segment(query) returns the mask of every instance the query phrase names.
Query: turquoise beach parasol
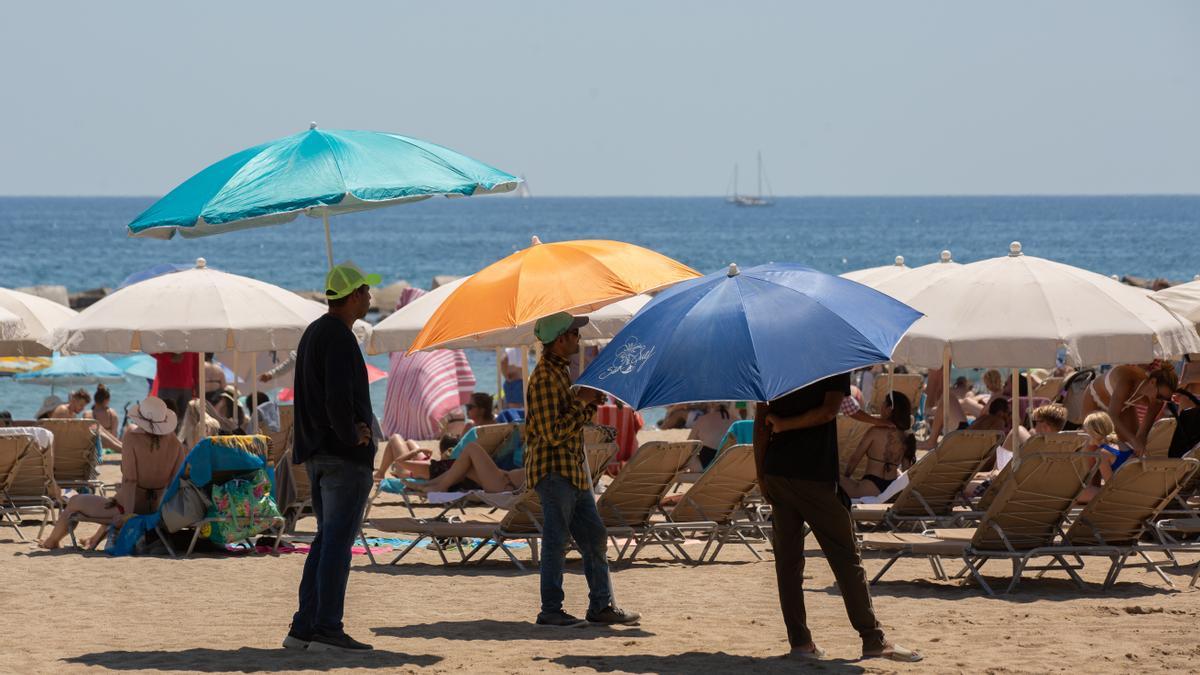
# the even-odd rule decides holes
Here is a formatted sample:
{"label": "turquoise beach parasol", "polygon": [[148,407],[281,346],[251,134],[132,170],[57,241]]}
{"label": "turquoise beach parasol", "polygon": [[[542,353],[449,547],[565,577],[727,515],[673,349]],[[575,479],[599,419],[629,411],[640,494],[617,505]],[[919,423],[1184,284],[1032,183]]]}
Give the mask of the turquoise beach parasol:
{"label": "turquoise beach parasol", "polygon": [[198,237],[292,221],[301,213],[324,219],[329,267],[334,259],[327,216],[375,208],[442,195],[450,197],[507,192],[516,188],[521,179],[441,146],[396,134],[353,130],[319,130],[314,122],[307,131],[242,150],[200,171],[150,207],[127,226],[131,237],[171,238],[176,232],[186,237]]}
{"label": "turquoise beach parasol", "polygon": [[55,386],[70,386],[89,385],[99,383],[116,383],[124,380],[125,372],[106,358],[93,354],[86,354],[63,356],[55,353],[50,366],[39,370],[14,375],[13,380],[22,384],[35,384]]}

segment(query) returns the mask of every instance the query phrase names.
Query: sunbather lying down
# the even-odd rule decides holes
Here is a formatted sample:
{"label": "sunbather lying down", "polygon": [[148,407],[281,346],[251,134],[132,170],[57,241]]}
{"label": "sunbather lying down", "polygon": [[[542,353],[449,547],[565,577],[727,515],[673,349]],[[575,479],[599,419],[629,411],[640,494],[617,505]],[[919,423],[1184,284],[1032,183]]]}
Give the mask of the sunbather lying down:
{"label": "sunbather lying down", "polygon": [[[525,472],[523,468],[508,470],[500,469],[485,449],[477,443],[467,443],[457,459],[433,459],[428,451],[420,449],[415,443],[394,435],[385,448],[380,466],[375,475],[376,480],[385,478],[389,470],[393,475],[403,478],[427,479],[424,483],[409,483],[407,488],[424,492],[447,492],[459,490],[482,489],[488,492],[501,492],[518,490],[525,485]],[[456,439],[444,436],[439,448],[441,453],[446,453],[453,449]]]}

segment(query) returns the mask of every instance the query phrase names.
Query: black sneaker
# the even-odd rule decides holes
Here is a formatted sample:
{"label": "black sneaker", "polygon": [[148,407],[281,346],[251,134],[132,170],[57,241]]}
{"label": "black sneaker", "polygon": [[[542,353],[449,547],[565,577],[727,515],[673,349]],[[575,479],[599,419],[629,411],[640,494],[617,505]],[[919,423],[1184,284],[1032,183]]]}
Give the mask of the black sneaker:
{"label": "black sneaker", "polygon": [[344,652],[367,651],[374,649],[371,645],[357,641],[343,632],[337,635],[328,635],[320,633],[316,633],[312,636],[308,646],[308,651],[340,651]]}
{"label": "black sneaker", "polygon": [[587,621],[575,617],[563,611],[560,610],[556,612],[542,612],[538,614],[535,625],[551,627],[578,627],[587,625]]}
{"label": "black sneaker", "polygon": [[621,609],[612,604],[597,612],[589,611],[586,616],[589,623],[611,625],[616,624],[629,625],[638,623],[640,619],[640,614],[636,612]]}
{"label": "black sneaker", "polygon": [[304,633],[291,627],[287,635],[284,639],[282,645],[284,649],[301,650],[307,650],[312,638],[311,634]]}

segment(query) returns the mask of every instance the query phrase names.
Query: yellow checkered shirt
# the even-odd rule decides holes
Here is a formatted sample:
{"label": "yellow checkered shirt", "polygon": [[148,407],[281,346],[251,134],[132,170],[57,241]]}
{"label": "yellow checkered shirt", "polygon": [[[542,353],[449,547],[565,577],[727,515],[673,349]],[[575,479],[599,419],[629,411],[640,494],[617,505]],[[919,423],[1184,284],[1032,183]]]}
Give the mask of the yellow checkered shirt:
{"label": "yellow checkered shirt", "polygon": [[572,394],[568,361],[546,351],[530,377],[526,397],[525,431],[526,435],[525,465],[527,482],[531,488],[549,473],[557,473],[568,479],[576,487],[582,490],[590,490],[590,478],[584,468],[583,440],[582,429],[593,420],[596,408],[593,404],[585,405]]}

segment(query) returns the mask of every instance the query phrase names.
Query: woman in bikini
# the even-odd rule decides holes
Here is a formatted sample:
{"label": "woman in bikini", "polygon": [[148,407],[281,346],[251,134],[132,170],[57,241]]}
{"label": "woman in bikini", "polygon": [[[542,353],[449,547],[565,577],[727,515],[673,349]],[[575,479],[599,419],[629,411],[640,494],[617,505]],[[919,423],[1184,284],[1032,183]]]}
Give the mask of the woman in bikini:
{"label": "woman in bikini", "polygon": [[[1145,453],[1145,445],[1151,427],[1178,387],[1179,381],[1172,363],[1155,362],[1148,365],[1123,365],[1112,368],[1101,378],[1097,378],[1089,385],[1088,394],[1084,399],[1082,412],[1086,416],[1096,412],[1106,412],[1111,419],[1117,435],[1122,442],[1127,443],[1136,455],[1141,456]],[[1145,406],[1145,414],[1139,418],[1139,406]]]}
{"label": "woman in bikini", "polygon": [[[880,495],[905,470],[915,462],[916,440],[911,432],[912,416],[911,402],[902,394],[894,392],[887,397],[881,415],[892,422],[891,427],[874,427],[867,432],[846,465],[847,469],[840,482],[843,491],[852,498]],[[867,461],[866,472],[861,480],[855,480],[850,477],[865,454]]]}
{"label": "woman in bikini", "polygon": [[97,422],[103,447],[119,454],[122,449],[119,428],[120,423],[119,417],[109,406],[111,395],[109,389],[102,383],[97,386],[93,399],[93,406],[90,412],[85,413],[85,417],[90,417]]}
{"label": "woman in bikini", "polygon": [[425,484],[412,484],[413,489],[425,492],[446,492],[461,488],[474,489],[482,489],[487,492],[505,492],[516,491],[524,486],[526,477],[524,467],[506,471],[499,468],[484,448],[477,443],[471,443],[465,446],[460,456],[447,465],[436,463],[430,464],[430,479]]}

